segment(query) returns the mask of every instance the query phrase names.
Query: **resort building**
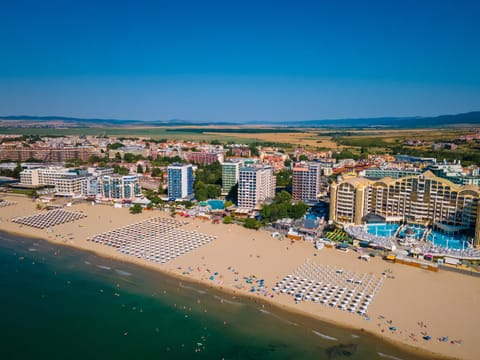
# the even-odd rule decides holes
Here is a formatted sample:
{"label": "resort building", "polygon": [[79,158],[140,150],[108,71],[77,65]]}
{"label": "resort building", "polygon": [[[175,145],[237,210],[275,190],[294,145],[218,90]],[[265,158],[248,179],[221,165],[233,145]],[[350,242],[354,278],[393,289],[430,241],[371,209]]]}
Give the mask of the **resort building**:
{"label": "resort building", "polygon": [[124,176],[116,175],[107,175],[100,177],[100,194],[103,199],[114,200],[132,200],[141,194],[139,183],[137,175],[128,175]]}
{"label": "resort building", "polygon": [[193,184],[194,180],[193,173],[193,168],[192,164],[173,164],[167,167],[168,181],[168,195],[169,199],[190,199],[194,197],[193,188]]}
{"label": "resort building", "polygon": [[13,161],[26,161],[30,159],[35,159],[45,161],[63,162],[78,159],[84,161],[88,161],[91,156],[99,154],[94,147],[88,146],[70,146],[55,148],[53,146],[45,145],[38,145],[34,144],[29,147],[24,147],[17,144],[13,145],[5,144],[0,146],[0,161],[10,160]]}
{"label": "resort building", "polygon": [[46,168],[35,168],[23,170],[20,174],[20,184],[30,186],[49,185],[55,187],[55,194],[59,196],[81,196],[82,192],[83,182],[87,174],[85,170],[69,169],[61,167],[50,167]]}
{"label": "resort building", "polygon": [[385,168],[381,168],[373,167],[364,170],[358,174],[371,180],[379,180],[387,177],[391,178],[396,179],[408,176],[412,176],[419,175],[421,172],[417,169],[407,169]]}
{"label": "resort building", "polygon": [[320,164],[313,162],[299,162],[294,165],[292,177],[292,200],[300,200],[307,203],[313,203],[317,202],[320,191],[321,175],[321,168]]}
{"label": "resort building", "polygon": [[274,174],[273,167],[263,165],[257,165],[255,166],[247,166],[240,169],[239,179],[238,200],[238,207],[241,208],[253,209],[267,199],[275,197],[276,178]]}
{"label": "resort building", "polygon": [[222,169],[222,195],[227,195],[236,184],[238,183],[240,174],[240,170],[244,165],[244,159],[234,159],[236,160],[231,160],[221,163]]}
{"label": "resort building", "polygon": [[114,159],[117,154],[118,153],[122,159],[124,158],[125,154],[141,155],[141,156],[145,157],[150,156],[150,150],[147,148],[143,146],[137,145],[130,145],[132,146],[127,146],[121,147],[117,149],[113,149],[109,150],[109,158]]}
{"label": "resort building", "polygon": [[214,163],[218,161],[218,162],[222,162],[224,159],[223,152],[211,152],[195,151],[191,151],[193,152],[188,152],[184,153],[184,158],[187,162],[204,165],[209,165]]}
{"label": "resort building", "polygon": [[420,175],[403,177],[399,179],[386,178],[376,181],[360,177],[347,178],[337,184],[331,184],[330,219],[343,224],[362,224],[365,216],[369,214],[374,214],[382,217],[387,221],[409,221],[431,226],[446,232],[465,232],[475,237],[474,242],[476,246],[480,246],[480,213],[479,207],[480,191],[479,186],[471,185],[461,185],[455,184],[448,180],[435,176],[432,172],[428,171]]}

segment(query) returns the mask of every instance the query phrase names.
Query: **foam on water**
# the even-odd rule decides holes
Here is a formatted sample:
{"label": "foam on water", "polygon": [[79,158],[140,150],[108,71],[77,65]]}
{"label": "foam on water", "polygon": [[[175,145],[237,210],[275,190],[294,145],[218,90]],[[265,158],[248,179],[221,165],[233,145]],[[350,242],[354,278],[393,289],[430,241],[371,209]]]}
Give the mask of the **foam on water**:
{"label": "foam on water", "polygon": [[115,272],[120,275],[129,276],[133,275],[132,274],[128,272],[122,270],[116,269],[115,268]]}
{"label": "foam on water", "polygon": [[394,360],[404,360],[401,358],[390,355],[379,352],[377,352],[377,353],[380,357]]}
{"label": "foam on water", "polygon": [[243,303],[239,302],[232,301],[218,296],[216,295],[213,297],[225,303],[231,304],[234,305],[244,305]]}
{"label": "foam on water", "polygon": [[100,265],[96,265],[98,268],[106,270],[111,270],[111,268],[107,266]]}
{"label": "foam on water", "polygon": [[338,340],[337,338],[326,335],[314,330],[312,332],[317,335],[324,339],[334,341]]}

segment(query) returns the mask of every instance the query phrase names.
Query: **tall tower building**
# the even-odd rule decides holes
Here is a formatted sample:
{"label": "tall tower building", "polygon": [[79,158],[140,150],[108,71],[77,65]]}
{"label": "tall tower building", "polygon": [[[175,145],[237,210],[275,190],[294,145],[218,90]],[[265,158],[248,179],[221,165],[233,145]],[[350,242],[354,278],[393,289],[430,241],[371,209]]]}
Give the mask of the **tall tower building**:
{"label": "tall tower building", "polygon": [[275,197],[276,178],[273,171],[273,167],[269,166],[255,165],[257,166],[247,166],[240,169],[238,196],[238,206],[241,208],[245,208],[252,209],[267,199]]}
{"label": "tall tower building", "polygon": [[294,165],[292,177],[292,200],[300,200],[309,203],[314,203],[317,201],[317,197],[320,191],[321,169],[320,164],[312,162],[299,162]]}
{"label": "tall tower building", "polygon": [[190,199],[194,197],[193,190],[193,168],[191,164],[173,164],[167,167],[168,181],[168,197],[171,199]]}
{"label": "tall tower building", "polygon": [[244,161],[240,159],[233,161],[228,161],[221,163],[222,169],[222,195],[227,195],[236,184],[238,183],[240,175],[240,169],[244,166]]}

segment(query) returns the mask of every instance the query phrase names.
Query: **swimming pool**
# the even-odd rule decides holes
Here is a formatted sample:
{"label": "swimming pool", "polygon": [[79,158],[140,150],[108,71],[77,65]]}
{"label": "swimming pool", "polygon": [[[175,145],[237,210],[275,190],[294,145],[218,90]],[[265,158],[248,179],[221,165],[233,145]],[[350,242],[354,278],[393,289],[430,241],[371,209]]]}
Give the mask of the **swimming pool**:
{"label": "swimming pool", "polygon": [[419,240],[421,239],[424,233],[425,229],[423,226],[413,225],[407,225],[409,226],[405,227],[400,231],[399,236],[401,238],[409,237],[413,237],[414,239]]}
{"label": "swimming pool", "polygon": [[436,231],[432,231],[427,237],[427,240],[438,246],[439,246],[451,249],[455,249],[460,250],[468,248],[468,242],[460,236],[445,234]]}
{"label": "swimming pool", "polygon": [[395,233],[398,229],[400,225],[398,224],[390,224],[387,223],[383,224],[368,224],[367,227],[367,232],[373,235],[386,237],[390,236],[394,236]]}
{"label": "swimming pool", "polygon": [[208,200],[208,204],[212,210],[223,210],[224,208],[224,201],[222,200]]}

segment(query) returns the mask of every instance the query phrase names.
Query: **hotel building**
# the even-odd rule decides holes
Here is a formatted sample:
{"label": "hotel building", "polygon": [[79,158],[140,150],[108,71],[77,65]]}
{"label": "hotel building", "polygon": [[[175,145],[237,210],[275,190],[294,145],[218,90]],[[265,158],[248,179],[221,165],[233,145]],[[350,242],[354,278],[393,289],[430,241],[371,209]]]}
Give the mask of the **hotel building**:
{"label": "hotel building", "polygon": [[307,203],[315,203],[318,199],[318,195],[320,192],[321,170],[320,164],[312,162],[299,162],[294,165],[292,177],[292,200],[300,200]]}
{"label": "hotel building", "polygon": [[252,209],[267,199],[275,197],[276,178],[274,174],[273,167],[269,166],[255,165],[257,166],[248,166],[240,169],[239,179],[238,200],[238,207],[243,208]]}
{"label": "hotel building", "polygon": [[460,185],[436,176],[430,170],[418,176],[409,176],[397,179],[386,178],[376,181],[360,177],[348,178],[337,184],[331,184],[330,219],[340,223],[347,223],[362,224],[364,216],[368,214],[374,214],[382,216],[388,221],[399,221],[408,220],[436,227],[448,232],[461,231],[474,232],[475,246],[480,246],[480,187],[473,185]]}
{"label": "hotel building", "polygon": [[244,159],[237,159],[235,160],[231,160],[221,163],[222,171],[222,195],[227,195],[236,184],[238,183],[240,175],[240,170],[244,165]]}
{"label": "hotel building", "polygon": [[193,188],[193,184],[194,180],[193,173],[193,166],[190,164],[173,164],[167,167],[168,183],[168,197],[171,199],[190,199],[194,197]]}
{"label": "hotel building", "polygon": [[110,200],[132,200],[141,194],[139,183],[137,175],[128,175],[124,176],[116,175],[104,175],[99,178],[99,182],[100,194],[103,199]]}
{"label": "hotel building", "polygon": [[20,184],[30,186],[49,185],[55,187],[55,195],[62,196],[78,196],[82,195],[82,191],[83,183],[86,177],[86,171],[69,169],[61,167],[49,167],[45,168],[35,168],[23,170],[20,174]]}

